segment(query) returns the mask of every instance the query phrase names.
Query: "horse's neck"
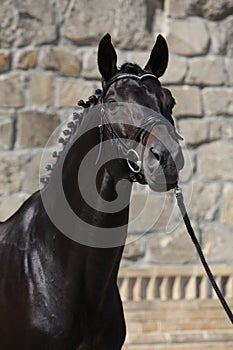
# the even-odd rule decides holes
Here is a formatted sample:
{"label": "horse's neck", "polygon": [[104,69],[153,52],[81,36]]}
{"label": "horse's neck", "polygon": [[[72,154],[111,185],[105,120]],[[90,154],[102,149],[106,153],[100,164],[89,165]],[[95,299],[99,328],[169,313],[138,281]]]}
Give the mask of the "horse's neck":
{"label": "horse's neck", "polygon": [[[119,238],[120,245],[123,245],[126,238],[129,207],[128,205],[131,191],[131,184],[127,181],[122,181],[120,185],[120,190],[117,188],[117,180],[114,175],[118,163],[115,163],[115,168],[112,172],[103,165],[99,170],[99,164],[95,165],[98,152],[98,144],[99,140],[96,130],[93,130],[84,137],[80,137],[72,146],[62,161],[63,166],[55,170],[44,192],[45,194],[44,199],[49,201],[54,208],[55,218],[62,219],[64,222],[68,217],[63,210],[63,205],[62,200],[65,200],[70,212],[73,216],[76,215],[77,219],[73,225],[68,219],[67,226],[71,225],[77,232],[74,239],[77,243],[86,244],[79,240],[79,234],[85,233],[85,236],[90,237],[97,235],[100,227],[111,232],[112,229]],[[62,171],[62,186],[58,189],[61,184],[59,181],[59,171]],[[111,248],[119,244],[107,244],[102,246]],[[91,150],[97,145],[96,149],[92,154]],[[96,247],[103,247],[97,242]],[[121,198],[118,198],[118,190],[119,190]],[[67,231],[62,230],[65,236]],[[60,196],[61,191],[65,196]],[[112,152],[108,148],[107,152]],[[113,251],[113,255],[118,253]]]}

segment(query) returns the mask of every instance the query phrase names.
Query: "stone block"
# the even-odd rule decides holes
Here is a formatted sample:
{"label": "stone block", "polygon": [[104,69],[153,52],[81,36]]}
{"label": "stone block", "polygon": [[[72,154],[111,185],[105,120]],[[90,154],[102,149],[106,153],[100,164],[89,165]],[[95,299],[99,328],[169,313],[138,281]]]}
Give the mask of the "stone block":
{"label": "stone block", "polygon": [[2,51],[4,52],[0,52],[0,73],[7,71],[9,69],[10,61],[10,54],[7,52]]}
{"label": "stone block", "polygon": [[32,193],[39,189],[40,180],[39,173],[40,164],[42,153],[39,151],[31,156],[29,160],[27,160],[26,164],[23,164],[22,169],[23,169],[23,173],[22,178],[23,178],[22,185],[22,190],[27,193]]}
{"label": "stone block", "polygon": [[5,120],[0,121],[0,150],[8,150],[12,148],[13,144],[13,120],[9,119],[5,119]]}
{"label": "stone block", "polygon": [[232,85],[233,85],[233,58],[228,58],[228,56],[225,60],[226,74],[227,84]]}
{"label": "stone block", "polygon": [[220,0],[216,1],[210,0],[202,1],[204,0],[187,0],[186,3],[187,12],[189,15],[200,16],[212,20],[219,20],[227,16],[233,12],[233,4],[231,0]]}
{"label": "stone block", "polygon": [[130,207],[129,226],[128,231],[131,233],[138,233],[143,234],[149,231],[155,231],[159,229],[165,229],[167,226],[171,217],[172,210],[172,206],[169,195],[163,194],[156,194],[151,191],[146,192],[148,193],[133,193],[131,198]]}
{"label": "stone block", "polygon": [[8,48],[13,47],[20,47],[28,45],[36,45],[53,42],[57,36],[56,30],[55,11],[53,4],[49,1],[45,0],[39,0],[41,1],[33,0],[19,1],[3,0],[1,3],[0,19],[1,27],[0,46]]}
{"label": "stone block", "polygon": [[232,158],[233,150],[233,146],[232,142],[222,141],[217,141],[201,146],[198,150],[197,158],[199,165],[199,169],[200,175],[208,179],[218,179],[233,180],[233,171],[232,173],[233,165],[233,156]]}
{"label": "stone block", "polygon": [[0,154],[0,195],[5,195],[16,192],[18,191],[20,186],[19,173],[19,167],[17,157],[14,156],[8,153],[4,153]]}
{"label": "stone block", "polygon": [[190,60],[190,68],[186,80],[186,82],[190,84],[205,85],[222,85],[225,80],[224,67],[224,63],[223,58],[215,56],[208,56],[206,57],[201,57],[195,58]]}
{"label": "stone block", "polygon": [[[211,141],[217,140],[222,138],[223,136],[224,138],[224,133],[230,132],[230,130],[228,131],[226,126],[226,131],[223,131],[224,127],[224,120],[220,120],[222,119],[218,117],[215,118],[211,117],[211,118],[206,120],[208,131],[208,140]],[[232,126],[233,128],[233,125]],[[232,130],[233,132],[233,129]]]}
{"label": "stone block", "polygon": [[206,53],[209,41],[209,35],[207,31],[206,27],[202,20],[195,18],[190,18],[189,21],[185,20],[172,20],[168,21],[167,34],[166,36],[170,50],[174,53],[182,55],[192,56],[199,55]]}
{"label": "stone block", "polygon": [[58,47],[48,47],[44,49],[40,63],[41,67],[52,70],[58,71],[61,75],[78,77],[80,70],[80,61],[77,55],[72,52],[66,48],[57,46]]}
{"label": "stone block", "polygon": [[151,32],[154,32],[155,20],[158,13],[161,12],[162,6],[161,1],[146,2],[142,0],[130,0],[126,2],[120,1],[114,2],[106,0],[102,0],[101,7],[98,0],[94,0],[90,2],[75,0],[69,8],[61,32],[62,36],[75,42],[83,44],[96,43],[104,35],[108,32],[112,34],[113,38],[119,47],[128,48],[144,48],[153,44],[154,39],[151,35]]}
{"label": "stone block", "polygon": [[206,88],[202,91],[205,114],[210,115],[232,115],[233,113],[233,102],[232,98],[233,94],[233,88],[227,87],[214,87],[210,88]]}
{"label": "stone block", "polygon": [[20,77],[21,76],[13,74],[15,75],[9,75],[0,77],[0,107],[6,108],[17,107],[23,107],[24,105],[24,95],[23,88],[20,81]]}
{"label": "stone block", "polygon": [[[233,184],[231,183],[227,183],[224,185],[223,194],[223,207],[221,220],[224,224],[231,225],[233,229]],[[233,256],[232,259],[233,261]]]}
{"label": "stone block", "polygon": [[231,118],[226,118],[220,121],[221,127],[221,134],[223,138],[228,139],[233,139],[233,119]]}
{"label": "stone block", "polygon": [[171,86],[170,89],[176,101],[176,105],[174,109],[174,115],[179,116],[193,116],[198,117],[202,116],[201,100],[200,91],[198,87],[184,85],[182,86]]}
{"label": "stone block", "polygon": [[186,0],[165,0],[164,5],[164,9],[167,16],[174,18],[182,18],[186,17]]}
{"label": "stone block", "polygon": [[36,65],[38,53],[38,50],[30,49],[23,49],[15,52],[14,60],[13,65],[14,68],[25,69],[30,69],[35,67]]}
{"label": "stone block", "polygon": [[89,78],[94,78],[98,79],[100,78],[100,74],[98,70],[97,61],[97,48],[88,48],[83,54],[83,62],[81,75],[84,77]]}
{"label": "stone block", "polygon": [[18,208],[19,210],[19,208],[27,198],[27,196],[26,195],[22,193],[18,193],[4,198],[0,204],[0,221],[4,221],[8,219],[9,217],[15,213]]}
{"label": "stone block", "polygon": [[163,84],[172,84],[181,83],[184,79],[186,73],[187,67],[187,58],[183,57],[173,54],[171,54],[169,58],[169,62],[168,67],[163,77],[160,79]]}
{"label": "stone block", "polygon": [[112,32],[113,24],[115,21],[115,13],[114,9],[115,5],[110,1],[104,0],[100,6],[99,2],[96,0],[90,2],[80,1],[75,0],[70,7],[62,27],[62,35],[67,38],[75,42],[84,43],[97,42],[105,32]]}
{"label": "stone block", "polygon": [[54,105],[54,77],[51,75],[43,73],[38,72],[31,74],[30,89],[31,103],[32,105],[43,106],[50,106]]}
{"label": "stone block", "polygon": [[233,264],[232,249],[232,228],[222,225],[216,223],[211,225],[203,225],[202,230],[202,247],[205,255],[209,263],[223,263],[223,262]]}
{"label": "stone block", "polygon": [[86,81],[82,79],[74,80],[68,80],[60,79],[59,82],[59,96],[58,105],[62,107],[71,107],[76,105],[78,100],[82,99],[86,99],[91,95],[94,93],[95,89],[100,88],[100,83],[98,83],[91,81]]}
{"label": "stone block", "polygon": [[55,115],[36,111],[27,111],[23,112],[19,112],[17,123],[17,130],[16,147],[21,148],[27,148],[44,147],[48,140],[51,134],[58,125],[58,119]]}
{"label": "stone block", "polygon": [[191,197],[191,202],[189,206],[189,213],[191,218],[202,221],[204,220],[208,221],[212,221],[216,219],[216,215],[221,206],[219,201],[220,195],[220,189],[218,183],[205,183],[195,183],[193,189]]}
{"label": "stone block", "polygon": [[[169,234],[156,234],[147,236],[147,260],[152,263],[163,264],[172,264],[189,263],[197,261],[197,254],[193,244],[182,223],[176,230]],[[199,238],[199,230],[197,225],[193,224],[194,230]]]}
{"label": "stone block", "polygon": [[184,138],[187,144],[191,145],[196,146],[202,143],[211,141],[219,139],[222,137],[222,126],[223,128],[222,120],[218,120],[217,118],[213,119],[208,119],[186,118],[178,121],[179,131]]}
{"label": "stone block", "polygon": [[185,139],[187,143],[193,145],[197,145],[206,141],[208,141],[208,124],[206,120],[193,118],[186,118],[179,121],[179,131],[181,134]]}
{"label": "stone block", "polygon": [[210,48],[213,53],[216,54],[226,55],[232,58],[233,54],[233,44],[232,40],[233,32],[233,15],[232,15],[221,21],[215,21],[217,22],[209,21],[208,23],[211,40],[211,44]]}

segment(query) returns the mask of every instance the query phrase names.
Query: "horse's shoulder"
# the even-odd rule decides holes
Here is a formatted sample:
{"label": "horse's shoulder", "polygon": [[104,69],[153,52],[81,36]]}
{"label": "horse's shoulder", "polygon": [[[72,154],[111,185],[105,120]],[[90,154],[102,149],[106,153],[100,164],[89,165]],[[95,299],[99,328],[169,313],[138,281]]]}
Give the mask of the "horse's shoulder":
{"label": "horse's shoulder", "polygon": [[29,231],[31,226],[33,225],[36,219],[38,213],[41,207],[41,200],[39,191],[37,191],[28,198],[15,213],[11,216],[4,222],[0,222],[0,243],[3,244],[17,243],[17,236],[20,240],[21,233],[25,233]]}

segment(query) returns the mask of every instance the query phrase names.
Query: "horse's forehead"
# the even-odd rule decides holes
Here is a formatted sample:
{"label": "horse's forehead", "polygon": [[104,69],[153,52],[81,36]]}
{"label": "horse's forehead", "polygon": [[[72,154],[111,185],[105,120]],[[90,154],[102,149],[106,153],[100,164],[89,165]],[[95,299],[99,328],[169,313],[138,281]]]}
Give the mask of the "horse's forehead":
{"label": "horse's forehead", "polygon": [[142,96],[142,94],[145,98],[147,95],[151,97],[151,93],[154,93],[154,98],[158,97],[157,96],[157,91],[158,93],[161,89],[160,85],[151,79],[140,80],[125,78],[127,79],[122,79],[117,81],[113,84],[110,86],[108,94],[111,95],[115,94],[120,96],[123,97],[134,97]]}

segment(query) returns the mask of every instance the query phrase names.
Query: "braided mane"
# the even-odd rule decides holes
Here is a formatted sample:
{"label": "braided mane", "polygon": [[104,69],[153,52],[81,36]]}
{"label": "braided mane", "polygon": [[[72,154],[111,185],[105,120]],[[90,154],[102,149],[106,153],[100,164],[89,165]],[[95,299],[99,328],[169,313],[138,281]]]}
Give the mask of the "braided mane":
{"label": "braided mane", "polygon": [[[68,143],[73,137],[77,132],[82,122],[84,114],[84,110],[80,113],[75,111],[73,114],[73,119],[67,123],[67,128],[65,128],[62,132],[64,136],[65,137],[62,136],[58,138],[58,143],[62,144],[63,146],[62,150],[60,152],[54,151],[51,156],[57,160],[54,164],[47,164],[45,168],[48,172],[47,176],[40,178],[40,182],[44,184],[44,185],[48,183],[54,170],[55,169],[58,162]],[[88,99],[87,101],[81,100],[78,101],[77,105],[83,107],[84,109],[88,108],[92,105],[96,105],[102,92],[102,90],[98,89],[95,91],[95,95],[91,95]]]}

